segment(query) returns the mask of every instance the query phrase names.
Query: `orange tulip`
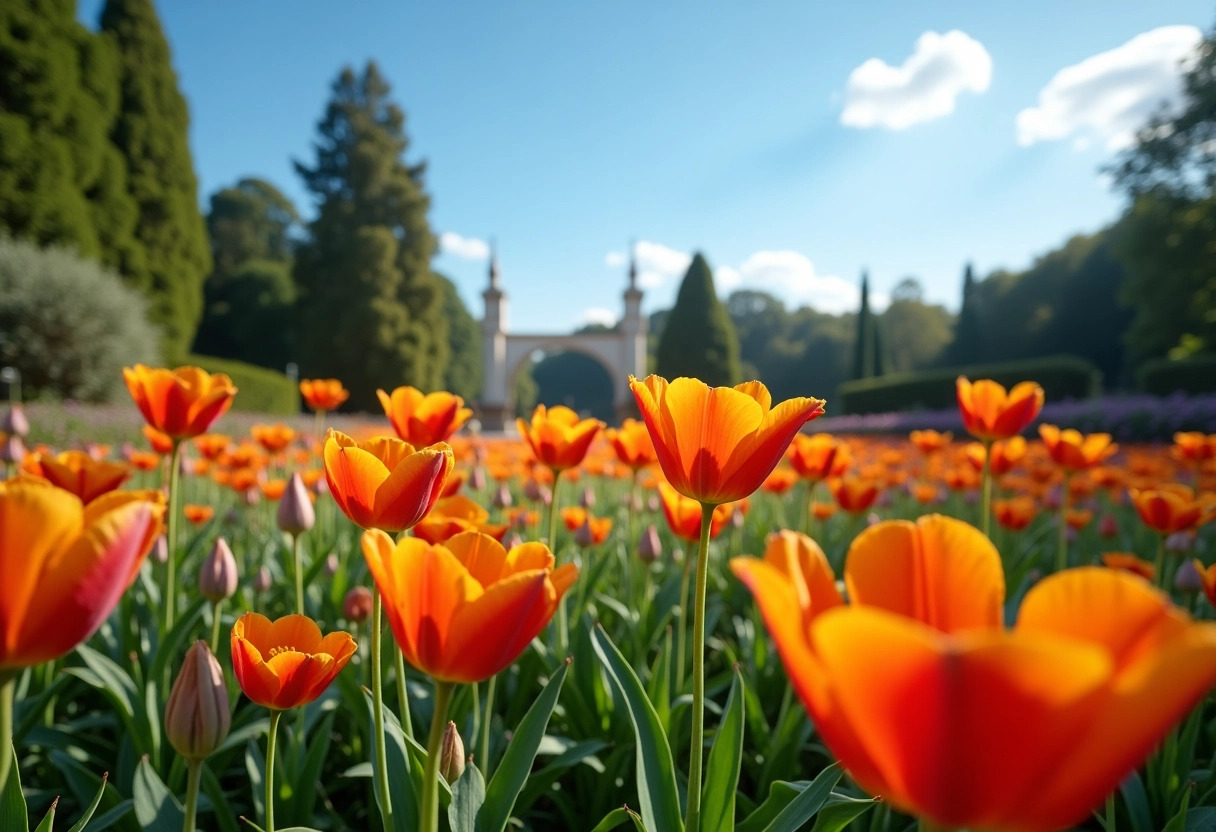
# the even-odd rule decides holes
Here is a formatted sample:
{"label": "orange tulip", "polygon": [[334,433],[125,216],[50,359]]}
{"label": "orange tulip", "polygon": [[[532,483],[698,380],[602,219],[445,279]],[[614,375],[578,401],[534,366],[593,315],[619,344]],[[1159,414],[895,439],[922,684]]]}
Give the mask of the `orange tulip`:
{"label": "orange tulip", "polygon": [[1066,429],[1062,431],[1057,426],[1046,424],[1039,426],[1039,433],[1050,456],[1056,464],[1069,471],[1083,470],[1096,465],[1115,453],[1118,446],[1112,443],[1110,434],[1100,433],[1084,436],[1074,429]]}
{"label": "orange tulip", "polygon": [[[658,484],[663,511],[670,529],[675,536],[687,542],[694,543],[699,542],[702,513],[702,507],[700,503],[682,495],[664,481]],[[716,538],[733,514],[734,504],[727,503],[714,506],[710,529],[710,538]]]}
{"label": "orange tulip", "polygon": [[0,484],[0,672],[36,665],[62,656],[88,638],[109,615],[135,578],[160,528],[165,508],[164,498],[157,491],[109,492],[85,506],[77,496],[35,478],[20,476]]}
{"label": "orange tulip", "polygon": [[414,535],[430,544],[440,543],[462,532],[469,531],[480,531],[501,541],[510,525],[489,523],[489,513],[470,499],[461,495],[440,498],[430,513],[413,528]]}
{"label": "orange tulip", "polygon": [[548,624],[565,592],[573,585],[579,571],[570,563],[554,569],[554,555],[541,543],[526,543],[507,551],[496,539],[474,532],[460,533],[443,544],[433,545],[407,536],[396,543],[380,530],[368,530],[362,537],[363,554],[381,595],[394,636],[407,662],[439,681],[466,683],[483,681],[508,667]]}
{"label": "orange tulip", "polygon": [[1193,564],[1194,568],[1199,574],[1204,592],[1211,605],[1216,606],[1216,564],[1205,568],[1199,559],[1193,559]]}
{"label": "orange tulip", "polygon": [[214,517],[214,509],[208,505],[187,504],[182,507],[184,517],[193,525],[200,525],[209,521]]}
{"label": "orange tulip", "polygon": [[272,501],[277,501],[281,499],[286,491],[288,481],[284,479],[279,478],[259,483],[259,488],[262,495],[265,499]]}
{"label": "orange tulip", "polygon": [[879,494],[879,487],[876,482],[854,477],[846,477],[830,481],[830,488],[834,498],[839,506],[844,510],[854,514],[866,511],[873,506]]}
{"label": "orange tulip", "polygon": [[280,423],[272,425],[255,424],[250,431],[253,438],[269,453],[278,453],[287,448],[296,437],[296,430],[285,424]]}
{"label": "orange tulip", "polygon": [[1130,553],[1122,552],[1108,552],[1101,555],[1103,565],[1109,568],[1123,570],[1139,576],[1152,583],[1156,575],[1155,565]]}
{"label": "orange tulip", "polygon": [[1174,446],[1173,450],[1176,457],[1189,462],[1202,462],[1216,458],[1216,434],[1206,434],[1196,431],[1190,432],[1178,432],[1174,434]]}
{"label": "orange tulip", "polygon": [[1019,531],[1027,527],[1037,516],[1038,509],[1034,500],[1027,496],[1020,496],[1012,498],[996,500],[993,504],[993,513],[1001,526],[1012,531]]}
{"label": "orange tulip", "polygon": [[710,387],[698,379],[678,378],[670,382],[652,374],[642,381],[630,376],[631,388],[656,448],[659,463],[669,483],[681,494],[708,506],[737,501],[754,493],[776,466],[804,424],[823,413],[823,399],[794,398],[772,407],[771,395],[761,382],[749,382],[733,387]]}
{"label": "orange tulip", "polygon": [[156,429],[150,425],[145,424],[142,429],[142,433],[148,441],[153,451],[162,455],[170,453],[173,449],[174,439]]}
{"label": "orange tulip", "polygon": [[195,447],[204,458],[211,461],[217,460],[231,445],[230,437],[220,434],[202,434],[193,439]]}
{"label": "orange tulip", "polygon": [[[993,476],[1001,476],[1007,473],[1022,460],[1026,453],[1027,443],[1023,437],[1015,436],[1008,439],[994,442],[991,447],[990,471]],[[982,471],[984,464],[984,445],[980,443],[972,443],[967,446],[966,451],[967,458],[976,471]]]}
{"label": "orange tulip", "polygon": [[583,522],[575,531],[574,541],[577,545],[584,546],[599,545],[606,541],[611,531],[613,520],[609,517],[596,517],[588,512]]}
{"label": "orange tulip", "polygon": [[1165,484],[1156,488],[1139,490],[1135,489],[1129,490],[1129,494],[1140,518],[1149,528],[1166,535],[1193,528],[1210,521],[1216,511],[1216,496],[1207,494],[1195,495],[1191,488],[1180,484]]}
{"label": "orange tulip", "polygon": [[1008,391],[999,383],[987,379],[971,382],[961,375],[956,382],[957,400],[963,422],[967,431],[977,438],[986,441],[1007,439],[1019,434],[1035,420],[1041,410],[1044,400],[1043,388],[1033,382],[1021,382]]}
{"label": "orange tulip", "polygon": [[817,520],[824,521],[831,518],[837,512],[837,507],[835,503],[831,502],[820,502],[816,501],[811,504],[811,514]]}
{"label": "orange tulip", "polygon": [[657,455],[645,423],[631,418],[626,418],[620,429],[607,429],[605,434],[620,462],[635,471],[657,462]]}
{"label": "orange tulip", "polygon": [[377,391],[380,402],[393,427],[401,439],[419,448],[446,441],[472,417],[472,410],[463,406],[463,398],[447,392],[436,392],[425,394],[410,385],[395,388],[391,395],[382,390]]}
{"label": "orange tulip", "polygon": [[162,456],[154,452],[132,451],[127,457],[127,461],[135,468],[142,471],[151,471],[156,469],[160,464]]}
{"label": "orange tulip", "polygon": [[604,425],[599,420],[591,419],[580,420],[577,414],[569,408],[561,405],[549,408],[542,404],[536,406],[529,423],[520,418],[516,420],[520,435],[527,441],[539,463],[557,472],[578,466],[584,459],[590,446]]}
{"label": "orange tulip", "polygon": [[364,529],[375,528],[396,532],[411,528],[426,516],[437,501],[454,466],[452,447],[442,442],[420,450],[401,440],[389,437],[376,437],[362,443],[330,428],[324,448],[324,461],[327,483],[336,503],[346,516]]}
{"label": "orange tulip", "polygon": [[174,439],[194,437],[206,432],[210,425],[230,407],[237,390],[227,375],[219,373],[213,375],[200,368],[191,366],[181,367],[174,370],[150,368],[137,363],[134,368],[124,368],[123,377],[131,395],[149,425]]}
{"label": "orange tulip", "polygon": [[951,518],[928,516],[918,520],[882,522],[859,535],[850,548],[845,570],[850,606],[815,603],[834,579],[824,560],[734,559],[730,567],[753,593],[794,686],[828,747],[866,791],[942,827],[1047,832],[1077,823],[1150,753],[1165,733],[1200,700],[1216,680],[1216,625],[1196,622],[1138,576],[1097,567],[1066,570],[1044,579],[1027,592],[1014,630],[1003,628],[1004,577],[998,552],[978,530]]}
{"label": "orange tulip", "polygon": [[923,453],[930,454],[947,447],[953,439],[953,434],[949,432],[939,432],[935,430],[913,430],[910,434],[910,441]]}
{"label": "orange tulip", "polygon": [[1093,517],[1093,511],[1086,509],[1066,509],[1065,520],[1068,527],[1076,530],[1080,530],[1086,527],[1091,521]]}
{"label": "orange tulip", "polygon": [[130,475],[128,467],[121,464],[95,460],[84,451],[72,450],[63,452],[53,457],[37,457],[38,474],[56,486],[74,494],[83,502],[87,504],[103,494],[117,489]]}
{"label": "orange tulip", "polygon": [[940,495],[938,486],[932,483],[922,482],[914,484],[911,488],[911,493],[914,499],[921,505],[927,505],[938,500]]}
{"label": "orange tulip", "polygon": [[808,435],[800,433],[794,436],[788,451],[788,455],[792,468],[804,479],[816,482],[831,477],[841,476],[850,466],[852,461],[848,446],[845,442],[829,434],[823,433]]}
{"label": "orange tulip", "polygon": [[348,632],[336,631],[324,636],[315,622],[304,615],[291,614],[272,621],[259,613],[247,612],[236,621],[231,632],[231,650],[233,671],[242,690],[253,703],[278,711],[287,710],[313,702],[330,684],[357,650],[357,642]]}
{"label": "orange tulip", "polygon": [[302,397],[308,407],[314,411],[332,411],[336,409],[348,399],[350,394],[344,387],[341,381],[337,379],[306,379],[299,382],[299,389]]}
{"label": "orange tulip", "polygon": [[777,495],[786,494],[799,480],[798,474],[791,469],[779,467],[774,469],[764,481],[761,486],[764,491]]}

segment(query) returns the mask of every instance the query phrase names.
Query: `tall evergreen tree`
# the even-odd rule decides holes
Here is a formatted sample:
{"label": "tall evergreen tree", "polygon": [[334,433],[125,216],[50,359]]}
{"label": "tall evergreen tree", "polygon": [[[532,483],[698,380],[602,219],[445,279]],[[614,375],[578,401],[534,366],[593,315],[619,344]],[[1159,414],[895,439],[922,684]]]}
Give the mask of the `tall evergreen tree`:
{"label": "tall evergreen tree", "polygon": [[740,381],[741,375],[738,338],[727,310],[716,294],[711,268],[703,256],[696,253],[682,281],[675,303],[663,328],[657,351],[657,373],[669,379],[682,376],[696,377],[712,386],[734,385]]}
{"label": "tall evergreen tree", "polygon": [[856,321],[852,375],[853,379],[867,378],[875,375],[875,322],[869,306],[868,275],[863,270],[861,284],[861,297],[860,306]]}
{"label": "tall evergreen tree", "polygon": [[136,217],[133,201],[126,195],[126,163],[107,137],[118,108],[117,64],[111,43],[77,23],[73,0],[11,0],[0,5],[0,230],[42,245],[68,244],[84,256],[116,268],[131,255]]}
{"label": "tall evergreen tree", "polygon": [[117,269],[149,298],[149,317],[162,328],[167,358],[180,360],[190,345],[203,310],[203,280],[212,267],[204,223],[197,203],[197,182],[188,143],[189,110],[178,86],[168,46],[151,0],[107,0],[101,15],[101,27],[113,43],[118,57],[119,110],[111,131],[112,141],[124,157],[128,173],[126,187],[137,208],[136,236],[142,249],[122,253]]}
{"label": "tall evergreen tree", "polygon": [[442,387],[446,390],[461,396],[468,402],[480,398],[483,377],[480,324],[467,309],[454,283],[443,275],[435,274],[443,289],[443,316],[448,326],[449,360]]}
{"label": "tall evergreen tree", "polygon": [[945,353],[946,361],[949,366],[957,366],[987,360],[985,345],[986,340],[981,319],[980,297],[972,266],[969,262],[965,267],[962,291],[962,301],[953,339]]}
{"label": "tall evergreen tree", "polygon": [[389,98],[390,86],[371,61],[360,76],[345,67],[332,87],[332,97],[318,126],[315,163],[311,166],[296,162],[296,169],[317,201],[317,218],[309,225],[310,238],[298,251],[293,275],[298,289],[297,318],[302,371],[309,376],[341,375],[351,393],[350,408],[374,408],[376,388],[410,384],[427,391],[442,386],[448,361],[447,325],[442,315],[442,288],[429,268],[435,242],[427,217],[429,198],[424,190],[425,164],[408,165],[404,159],[408,146],[404,112]]}

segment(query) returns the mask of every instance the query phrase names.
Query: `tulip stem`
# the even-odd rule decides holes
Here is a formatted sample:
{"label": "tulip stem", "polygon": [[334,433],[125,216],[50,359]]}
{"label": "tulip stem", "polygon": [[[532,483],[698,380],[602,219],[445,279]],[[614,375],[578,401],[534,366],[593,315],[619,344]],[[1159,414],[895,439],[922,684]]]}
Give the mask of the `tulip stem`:
{"label": "tulip stem", "polygon": [[1058,517],[1058,546],[1056,572],[1062,571],[1067,568],[1068,563],[1067,542],[1067,512],[1069,492],[1069,487],[1071,475],[1067,471],[1063,478]]}
{"label": "tulip stem", "polygon": [[[556,561],[558,552],[556,542],[558,498],[559,488],[562,471],[555,470],[549,510],[548,535],[547,543]],[[564,657],[567,651],[569,642],[566,599],[564,593],[558,605],[557,624],[558,658]]]}
{"label": "tulip stem", "polygon": [[303,575],[301,555],[301,535],[299,532],[292,534],[292,539],[293,557],[297,612],[301,615],[305,615],[304,597]]}
{"label": "tulip stem", "polygon": [[184,810],[185,814],[183,826],[183,832],[195,832],[196,824],[196,813],[201,775],[202,759],[190,759],[188,763],[188,773],[186,799]]}
{"label": "tulip stem", "polygon": [[1107,795],[1105,806],[1105,832],[1116,832],[1116,816],[1115,793],[1113,791]]}
{"label": "tulip stem", "polygon": [[13,746],[13,722],[16,673],[12,671],[0,670],[0,795],[3,795],[15,754]]}
{"label": "tulip stem", "polygon": [[169,477],[168,514],[166,521],[167,531],[167,544],[166,579],[163,595],[166,627],[164,635],[166,639],[173,627],[176,589],[176,557],[180,472],[180,455],[182,443],[180,439],[175,439],[171,456]]}
{"label": "tulip stem", "polygon": [[405,674],[405,667],[403,655],[400,650],[394,650],[399,706],[399,717],[404,734],[410,739],[414,738],[408,694],[407,681]]}
{"label": "tulip stem", "polygon": [[212,605],[213,614],[212,629],[210,646],[212,654],[218,654],[218,647],[220,632],[223,601],[222,599]]}
{"label": "tulip stem", "polygon": [[489,753],[490,731],[497,677],[495,674],[488,681],[485,702],[484,716],[481,726],[479,752],[482,772],[485,779],[490,780],[491,772]]}
{"label": "tulip stem", "polygon": [[677,633],[676,670],[676,695],[682,695],[686,664],[686,635],[688,627],[687,617],[689,585],[691,574],[689,556],[685,554],[682,566],[683,570],[679,602],[679,629]]}
{"label": "tulip stem", "polygon": [[981,511],[981,528],[984,535],[990,538],[991,514],[992,479],[991,461],[993,444],[991,440],[985,440],[983,444],[984,450],[984,456],[982,476]]}
{"label": "tulip stem", "polygon": [[265,832],[274,832],[274,774],[277,732],[280,718],[283,712],[278,710],[271,710],[268,734],[267,749],[265,765]]}
{"label": "tulip stem", "polygon": [[705,609],[709,544],[713,513],[715,506],[703,503],[700,536],[697,555],[693,629],[693,674],[691,743],[685,830],[689,832],[699,832],[702,777],[702,762],[704,747],[704,716],[705,674],[704,663],[705,641]]}
{"label": "tulip stem", "polygon": [[424,770],[423,784],[424,788],[421,811],[420,826],[421,832],[438,832],[439,827],[438,810],[438,788],[439,766],[448,707],[454,687],[454,683],[435,680],[435,687],[432,720],[427,747],[427,758]]}
{"label": "tulip stem", "polygon": [[376,760],[377,796],[383,825],[386,830],[394,829],[388,779],[386,742],[384,722],[381,657],[381,631],[382,599],[377,587],[373,592],[372,612],[369,620],[374,729],[374,738]]}
{"label": "tulip stem", "polygon": [[1166,576],[1165,560],[1166,556],[1166,535],[1158,534],[1158,545],[1155,560],[1155,579],[1160,587],[1164,589],[1168,587]]}

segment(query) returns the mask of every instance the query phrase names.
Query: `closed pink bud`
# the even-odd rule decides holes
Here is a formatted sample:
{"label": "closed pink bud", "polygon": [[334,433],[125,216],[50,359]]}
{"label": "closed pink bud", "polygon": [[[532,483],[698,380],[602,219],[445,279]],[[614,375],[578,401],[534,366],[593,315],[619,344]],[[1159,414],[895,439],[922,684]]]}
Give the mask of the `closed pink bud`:
{"label": "closed pink bud", "polygon": [[583,490],[580,499],[580,506],[587,509],[593,508],[596,502],[596,497],[594,491],[589,486]]}
{"label": "closed pink bud", "polygon": [[535,502],[544,500],[544,495],[547,490],[544,485],[533,479],[528,479],[524,486],[524,496],[530,501]]}
{"label": "closed pink bud", "polygon": [[261,501],[261,494],[259,488],[250,488],[244,491],[243,496],[244,501],[247,506],[252,507],[258,505]]}
{"label": "closed pink bud", "polygon": [[371,590],[364,586],[355,586],[346,594],[343,604],[343,615],[346,620],[352,623],[362,623],[370,617],[372,611],[373,597]]}
{"label": "closed pink bud", "polygon": [[518,532],[513,532],[504,540],[503,544],[508,552],[517,547],[523,545],[523,539]]}
{"label": "closed pink bud", "polygon": [[165,736],[176,751],[187,760],[202,760],[215,751],[227,738],[231,723],[228,694],[222,668],[204,641],[199,640],[191,647],[172,687],[164,715]]}
{"label": "closed pink bud", "polygon": [[199,573],[198,584],[200,594],[210,602],[216,604],[233,596],[238,586],[238,569],[232,552],[224,537],[217,537],[210,553],[203,563]]}
{"label": "closed pink bud", "polygon": [[262,566],[256,574],[253,583],[253,589],[257,592],[261,593],[269,590],[272,585],[272,577],[270,571],[267,566]]}
{"label": "closed pink bud", "polygon": [[156,539],[151,552],[152,557],[157,563],[162,564],[167,563],[169,554],[167,537],[162,535]]}
{"label": "closed pink bud", "polygon": [[1101,518],[1098,525],[1098,534],[1103,538],[1109,539],[1118,535],[1118,525],[1114,515],[1108,514],[1104,514]]}
{"label": "closed pink bud", "polygon": [[575,544],[582,547],[588,547],[593,545],[595,541],[593,532],[588,521],[585,521],[575,532],[574,537]]}
{"label": "closed pink bud", "polygon": [[482,490],[486,485],[486,475],[485,471],[482,467],[478,466],[472,470],[469,480],[470,487],[475,490]]}
{"label": "closed pink bud", "polygon": [[315,511],[306,487],[298,472],[292,474],[278,507],[277,520],[279,528],[283,531],[295,535],[310,530],[315,523]]}
{"label": "closed pink bud", "polygon": [[337,555],[331,552],[327,557],[325,563],[325,571],[327,575],[331,577],[337,574],[340,566],[340,561]]}
{"label": "closed pink bud", "polygon": [[650,512],[657,512],[661,506],[659,495],[652,494],[648,499],[647,503],[647,507]]}
{"label": "closed pink bud", "polygon": [[453,721],[449,721],[445,730],[442,741],[439,768],[440,773],[449,784],[453,784],[463,773],[465,769],[465,748],[461,737]]}
{"label": "closed pink bud", "polygon": [[1193,558],[1187,558],[1179,565],[1174,578],[1174,585],[1177,590],[1184,593],[1196,593],[1203,590],[1203,578],[1195,567]]}
{"label": "closed pink bud", "polygon": [[492,498],[492,504],[495,508],[502,509],[511,507],[513,503],[513,499],[509,489],[505,483],[501,483]]}
{"label": "closed pink bud", "polygon": [[646,527],[639,540],[637,552],[640,559],[648,564],[656,560],[662,555],[662,545],[657,530],[656,525],[652,523]]}
{"label": "closed pink bud", "polygon": [[17,436],[24,437],[28,435],[30,430],[30,425],[21,405],[17,404],[13,404],[9,409],[6,414],[3,422],[0,426],[0,432]]}
{"label": "closed pink bud", "polygon": [[8,434],[0,444],[0,461],[11,464],[20,465],[26,456],[27,452],[20,436],[16,434]]}

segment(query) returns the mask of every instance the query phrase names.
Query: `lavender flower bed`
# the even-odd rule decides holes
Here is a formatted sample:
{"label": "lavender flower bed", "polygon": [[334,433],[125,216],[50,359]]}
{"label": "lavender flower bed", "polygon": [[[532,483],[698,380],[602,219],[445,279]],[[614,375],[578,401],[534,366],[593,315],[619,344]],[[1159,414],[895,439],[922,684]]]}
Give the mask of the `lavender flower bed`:
{"label": "lavender flower bed", "polygon": [[[1216,393],[1196,396],[1175,395],[1165,398],[1148,395],[1109,395],[1093,399],[1047,402],[1038,421],[1075,428],[1083,432],[1109,432],[1118,441],[1140,441],[1169,440],[1176,431],[1196,430],[1216,434]],[[892,413],[825,417],[812,422],[810,430],[838,433],[905,433],[916,428],[962,432],[962,422],[956,409],[933,411],[915,411]]]}

